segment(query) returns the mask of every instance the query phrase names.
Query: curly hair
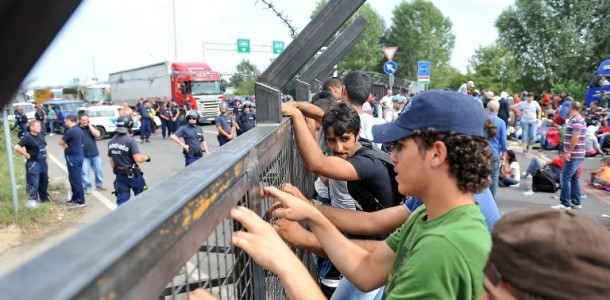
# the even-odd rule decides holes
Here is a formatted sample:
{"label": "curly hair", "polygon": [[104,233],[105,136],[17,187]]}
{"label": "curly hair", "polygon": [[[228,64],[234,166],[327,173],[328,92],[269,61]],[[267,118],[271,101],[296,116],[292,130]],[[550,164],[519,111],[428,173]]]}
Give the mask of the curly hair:
{"label": "curly hair", "polygon": [[484,129],[488,136],[488,139],[492,139],[496,137],[498,132],[498,128],[497,127],[492,119],[488,117],[485,122],[484,127]]}
{"label": "curly hair", "polygon": [[435,141],[442,141],[447,146],[447,161],[449,165],[450,176],[456,179],[458,187],[461,191],[466,192],[480,193],[486,188],[490,186],[490,177],[492,170],[492,155],[488,140],[484,138],[458,134],[454,132],[446,133],[440,133],[435,129],[431,128],[424,132],[415,130],[412,137],[417,144],[420,154],[423,158],[425,150],[431,148]]}

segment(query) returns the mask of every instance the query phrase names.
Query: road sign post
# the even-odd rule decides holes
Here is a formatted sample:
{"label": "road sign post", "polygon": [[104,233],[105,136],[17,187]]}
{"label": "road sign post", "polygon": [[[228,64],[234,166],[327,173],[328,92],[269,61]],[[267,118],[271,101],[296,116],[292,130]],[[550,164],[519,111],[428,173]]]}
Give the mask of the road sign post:
{"label": "road sign post", "polygon": [[422,84],[429,84],[430,82],[430,73],[431,75],[430,68],[430,62],[428,61],[419,61],[418,64],[418,82]]}
{"label": "road sign post", "polygon": [[272,46],[272,48],[273,54],[277,54],[277,55],[281,54],[284,50],[284,42],[282,41],[273,41]]}
{"label": "road sign post", "polygon": [[398,47],[386,47],[382,49],[382,50],[386,56],[386,57],[388,61],[392,61],[395,54],[396,54]]}
{"label": "road sign post", "polygon": [[237,39],[237,52],[240,53],[250,53],[250,40],[248,39]]}

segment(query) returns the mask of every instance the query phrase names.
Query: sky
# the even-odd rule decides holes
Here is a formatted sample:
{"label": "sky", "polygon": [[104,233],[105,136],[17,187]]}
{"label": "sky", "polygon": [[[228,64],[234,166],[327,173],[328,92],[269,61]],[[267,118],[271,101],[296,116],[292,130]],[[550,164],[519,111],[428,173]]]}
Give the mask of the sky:
{"label": "sky", "polygon": [[[56,37],[24,81],[30,87],[71,84],[76,77],[84,84],[95,78],[103,82],[109,78],[107,74],[165,61],[206,61],[214,70],[226,73],[234,72],[237,64],[243,59],[248,59],[257,66],[260,71],[264,70],[277,55],[272,54],[270,48],[273,41],[283,41],[286,46],[292,41],[288,28],[261,1],[250,0],[84,0]],[[513,4],[514,0],[431,0],[452,23],[456,40],[451,61],[452,65],[465,73],[468,61],[478,47],[492,44],[498,38],[494,23],[498,15],[509,6]],[[317,0],[271,0],[274,6],[286,16],[298,31],[302,30],[310,20],[310,14],[316,6]],[[399,2],[395,0],[370,0],[366,1],[385,18],[387,27],[391,22],[393,9]],[[235,44],[238,38],[250,40],[252,50],[251,54],[239,54],[234,50],[236,46],[223,44]],[[176,14],[176,54],[174,45],[173,6]],[[380,48],[379,57],[384,55]]]}

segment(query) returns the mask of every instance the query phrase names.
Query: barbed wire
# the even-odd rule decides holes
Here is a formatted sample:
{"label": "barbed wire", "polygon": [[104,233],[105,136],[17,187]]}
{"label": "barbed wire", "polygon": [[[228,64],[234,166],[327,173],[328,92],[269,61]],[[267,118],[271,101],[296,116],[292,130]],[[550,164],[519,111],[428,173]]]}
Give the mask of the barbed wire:
{"label": "barbed wire", "polygon": [[[292,25],[292,21],[287,18],[288,17],[284,15],[284,11],[280,12],[276,8],[271,1],[267,0],[260,0],[261,2],[267,6],[265,9],[271,10],[272,12],[276,14],[276,15],[288,28],[291,34],[292,39],[295,39],[297,36],[297,32],[298,28],[296,28]],[[259,0],[255,2],[255,5],[258,4]]]}

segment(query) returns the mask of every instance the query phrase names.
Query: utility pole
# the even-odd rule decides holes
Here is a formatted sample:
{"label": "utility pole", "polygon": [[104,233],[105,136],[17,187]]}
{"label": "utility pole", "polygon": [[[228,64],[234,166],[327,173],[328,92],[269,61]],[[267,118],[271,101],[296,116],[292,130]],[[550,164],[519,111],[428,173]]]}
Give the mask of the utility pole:
{"label": "utility pole", "polygon": [[172,0],[173,21],[174,40],[174,60],[177,61],[177,42],[176,25],[176,21],[175,4],[175,0]]}

